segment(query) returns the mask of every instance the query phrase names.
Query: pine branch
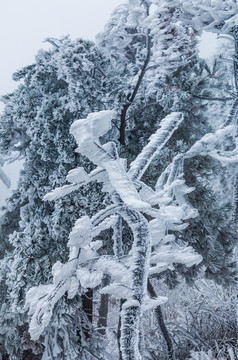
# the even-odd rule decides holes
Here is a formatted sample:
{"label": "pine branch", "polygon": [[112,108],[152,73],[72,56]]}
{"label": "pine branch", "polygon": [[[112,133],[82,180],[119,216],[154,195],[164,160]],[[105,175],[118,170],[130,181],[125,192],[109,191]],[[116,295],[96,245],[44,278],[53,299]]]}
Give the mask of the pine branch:
{"label": "pine branch", "polygon": [[204,100],[211,101],[220,101],[224,102],[228,101],[233,100],[233,97],[228,98],[224,98],[210,97],[209,97],[198,95],[190,92],[188,93],[194,97]]}
{"label": "pine branch", "polygon": [[230,111],[225,123],[222,128],[224,128],[230,125],[231,124],[232,124],[234,117],[237,113],[238,107],[238,99],[237,97],[231,107]]}

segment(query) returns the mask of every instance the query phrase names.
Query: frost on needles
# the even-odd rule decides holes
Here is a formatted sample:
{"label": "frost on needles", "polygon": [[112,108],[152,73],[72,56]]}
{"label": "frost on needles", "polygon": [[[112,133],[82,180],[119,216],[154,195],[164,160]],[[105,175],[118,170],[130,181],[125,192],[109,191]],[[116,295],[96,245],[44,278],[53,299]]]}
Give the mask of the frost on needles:
{"label": "frost on needles", "polygon": [[[27,291],[26,302],[31,317],[30,328],[31,338],[36,341],[52,320],[52,312],[60,298],[67,292],[69,298],[73,298],[82,288],[94,288],[100,284],[104,273],[110,275],[111,283],[103,288],[100,293],[107,293],[119,299],[125,299],[121,314],[122,319],[121,332],[121,350],[125,359],[141,359],[138,343],[140,320],[143,312],[165,302],[166,298],[161,296],[156,299],[149,299],[147,292],[147,281],[149,276],[154,273],[173,268],[173,263],[181,263],[187,266],[198,264],[202,259],[191,247],[184,244],[177,246],[175,240],[175,235],[167,233],[174,230],[181,231],[187,226],[186,220],[197,216],[197,211],[187,201],[185,195],[194,189],[186,186],[183,179],[183,156],[178,156],[159,178],[155,190],[144,184],[141,178],[152,161],[159,153],[183,120],[183,115],[179,113],[172,113],[163,119],[158,130],[150,138],[146,146],[127,170],[124,159],[120,158],[114,141],[103,144],[99,139],[111,129],[111,121],[118,116],[115,111],[103,111],[91,114],[85,119],[75,121],[72,125],[70,131],[77,141],[78,146],[76,151],[88,157],[97,167],[91,172],[87,174],[83,168],[77,168],[69,172],[67,179],[71,184],[56,189],[46,195],[43,200],[55,200],[91,181],[97,181],[103,183],[103,189],[110,197],[110,203],[92,217],[84,216],[77,220],[69,236],[69,260],[64,264],[58,261],[52,268],[53,280],[52,284],[38,286]],[[101,241],[95,239],[102,231],[109,228],[113,229],[114,255],[99,255],[98,251],[102,245]],[[120,222],[121,218],[127,223],[133,234],[133,243],[130,252],[126,254],[120,254],[121,242]],[[129,325],[132,320],[135,326]]]}

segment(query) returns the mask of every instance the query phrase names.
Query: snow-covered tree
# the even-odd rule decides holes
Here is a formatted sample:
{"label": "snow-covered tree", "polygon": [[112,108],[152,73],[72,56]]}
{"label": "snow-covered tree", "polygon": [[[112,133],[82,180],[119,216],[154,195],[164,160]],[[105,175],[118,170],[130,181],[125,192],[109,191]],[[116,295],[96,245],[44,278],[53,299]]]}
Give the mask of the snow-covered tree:
{"label": "snow-covered tree", "polygon": [[[111,77],[114,77],[119,86],[108,95],[114,97],[114,106],[120,113],[117,125],[119,129],[119,142],[124,146],[123,151],[127,152],[133,160],[147,142],[149,136],[155,132],[161,119],[172,111],[182,111],[186,114],[193,111],[193,118],[196,111],[193,107],[202,103],[197,99],[195,100],[191,92],[199,94],[201,90],[200,86],[201,74],[195,74],[198,70],[198,58],[195,47],[195,34],[192,27],[181,26],[177,20],[175,0],[169,3],[163,1],[158,4],[147,1],[130,1],[117,7],[104,31],[97,36],[97,45],[109,56],[113,65]],[[193,126],[198,120],[195,118],[186,129],[189,137],[192,122]],[[142,113],[145,120],[141,121]],[[196,81],[193,80],[196,75]]]}
{"label": "snow-covered tree", "polygon": [[[143,312],[164,302],[164,298],[149,299],[147,295],[147,282],[150,275],[156,274],[173,267],[173,263],[181,263],[187,266],[191,266],[200,262],[202,257],[195,254],[192,248],[184,245],[181,239],[177,243],[171,231],[181,231],[189,224],[185,221],[197,216],[197,211],[186,201],[186,195],[194,190],[186,186],[182,177],[184,172],[183,165],[184,160],[198,156],[210,156],[224,163],[238,162],[237,147],[231,152],[218,147],[228,134],[234,133],[234,126],[228,126],[214,133],[208,134],[198,141],[184,154],[177,155],[172,162],[159,177],[154,191],[140,180],[154,157],[158,156],[163,147],[183,120],[182,113],[172,113],[162,121],[158,130],[150,139],[148,144],[131,164],[127,172],[125,165],[125,160],[119,157],[115,143],[109,142],[102,144],[99,138],[111,129],[111,121],[118,116],[116,112],[110,111],[89,114],[88,118],[76,121],[71,127],[71,132],[74,136],[78,144],[77,151],[91,160],[98,167],[88,174],[81,166],[70,171],[67,178],[71,184],[56,189],[45,196],[45,200],[55,200],[92,181],[98,181],[103,183],[103,190],[110,195],[110,201],[106,208],[101,210],[91,218],[85,216],[78,219],[70,234],[68,244],[70,254],[68,262],[64,264],[57,262],[52,268],[53,284],[35,287],[28,291],[26,301],[32,316],[30,331],[33,339],[37,340],[52,319],[52,315],[55,305],[66,292],[73,298],[77,293],[79,288],[97,287],[101,282],[104,272],[111,276],[112,282],[100,291],[124,299],[121,314],[121,336],[120,340],[122,359],[136,359],[141,358],[143,349],[139,344],[140,319]],[[115,228],[114,245],[114,255],[100,256],[99,249],[103,243],[93,239],[104,230],[111,227]],[[133,234],[133,240],[132,245],[128,252],[120,256],[121,240],[120,231],[116,230],[118,226],[118,216],[123,218],[130,228]],[[153,219],[148,221],[147,216]]]}
{"label": "snow-covered tree", "polygon": [[[226,51],[226,56],[225,58],[222,52],[221,59],[231,64],[232,71],[232,76],[227,77],[230,89],[229,94],[232,98],[228,115],[223,117],[223,127],[228,129],[231,124],[236,126],[235,134],[227,134],[223,144],[224,149],[234,150],[236,145],[237,132],[237,120],[238,102],[237,98],[238,90],[238,66],[237,62],[238,50],[238,34],[237,15],[238,5],[236,0],[230,0],[226,1],[222,0],[205,1],[199,2],[195,0],[188,0],[180,2],[181,6],[180,18],[184,22],[191,24],[200,32],[204,30],[218,34],[221,37],[229,41],[230,46],[230,50]],[[230,199],[232,206],[232,215],[231,228],[233,233],[237,233],[238,209],[238,187],[237,164],[231,161],[231,164],[226,164],[226,174],[223,178],[223,180],[226,178],[225,186],[226,190],[225,192]],[[223,242],[227,240],[223,235]]]}
{"label": "snow-covered tree", "polygon": [[[12,359],[19,359],[23,351],[20,344],[24,335],[27,331],[27,314],[23,307],[25,300],[25,293],[29,287],[49,281],[51,276],[51,266],[58,260],[65,261],[67,257],[67,236],[79,214],[93,214],[103,201],[99,186],[95,184],[89,188],[85,187],[81,189],[76,199],[73,194],[53,204],[43,202],[41,197],[53,187],[63,185],[69,169],[83,163],[86,168],[91,169],[92,165],[82,157],[74,153],[76,143],[69,133],[69,128],[75,118],[91,111],[96,111],[103,107],[101,102],[105,94],[103,85],[104,77],[101,72],[95,73],[97,67],[102,69],[106,62],[100,53],[91,42],[77,40],[73,42],[67,38],[58,41],[58,46],[49,51],[40,51],[34,64],[16,73],[13,78],[21,81],[17,90],[4,98],[6,104],[1,123],[1,134],[0,138],[1,150],[7,157],[17,153],[25,159],[24,166],[20,176],[18,188],[6,205],[7,210],[2,219],[2,228],[1,235],[10,235],[10,245],[13,250],[7,254],[1,263],[1,273],[5,280],[8,288],[1,311],[1,332],[5,337],[5,347]],[[53,331],[59,342],[64,338],[64,332],[70,317],[77,317],[79,309],[69,303],[69,311],[65,313],[67,300],[62,301],[62,306],[57,311],[58,317],[62,316],[64,320],[57,329],[49,329],[49,333]],[[85,330],[88,326],[85,318],[80,322],[85,324]],[[45,346],[45,352],[51,352],[52,348]],[[74,331],[79,326],[75,322]],[[82,303],[77,305],[82,309]],[[76,351],[74,357],[78,356]]]}
{"label": "snow-covered tree", "polygon": [[[78,144],[77,151],[89,158],[98,167],[89,174],[81,167],[70,171],[67,178],[71,184],[56,189],[45,196],[44,200],[56,200],[86,183],[93,181],[103,182],[103,190],[110,195],[110,201],[108,205],[92,217],[85,216],[78,219],[70,234],[68,244],[70,251],[68,263],[57,262],[52,269],[53,283],[32,288],[28,291],[26,303],[30,308],[32,319],[30,326],[31,339],[37,340],[51,321],[54,307],[66,292],[71,299],[78,293],[79,288],[97,287],[100,283],[104,273],[110,275],[112,282],[100,291],[125,300],[121,312],[121,333],[120,344],[123,359],[137,359],[142,358],[139,331],[142,331],[140,321],[143,311],[153,308],[164,302],[166,298],[149,299],[147,292],[147,282],[150,275],[172,267],[174,263],[181,263],[191,266],[201,261],[201,257],[194,253],[193,249],[182,242],[176,243],[174,236],[167,231],[182,230],[187,226],[186,220],[197,216],[196,210],[188,204],[185,198],[185,194],[191,191],[184,183],[182,178],[181,166],[182,156],[176,158],[172,164],[159,178],[155,191],[142,182],[141,178],[154,157],[158,156],[162,148],[182,121],[184,117],[179,113],[172,113],[161,122],[160,127],[127,171],[125,165],[125,160],[119,157],[115,143],[109,142],[102,144],[98,139],[111,129],[111,121],[119,115],[113,111],[105,111],[97,113],[92,113],[85,119],[76,121],[71,127],[71,132],[74,136]],[[117,229],[118,217],[122,217],[131,229],[133,236],[132,245],[128,252],[120,256],[118,251],[121,247],[121,238]],[[114,255],[100,255],[101,241],[94,240],[102,231],[111,227],[114,228]],[[148,221],[147,216],[153,219]]]}
{"label": "snow-covered tree", "polygon": [[[218,162],[226,163],[231,169],[237,163],[234,129],[229,127],[236,115],[237,96],[223,130],[204,139],[205,134],[211,131],[206,120],[204,98],[220,102],[222,96],[209,91],[214,76],[204,61],[199,60],[196,47],[196,36],[202,29],[235,33],[235,1],[210,1],[208,5],[194,0],[150,1],[129,0],[115,11],[104,32],[98,35],[97,45],[79,40],[73,42],[68,38],[46,40],[54,46],[52,50],[39,52],[34,64],[16,73],[14,78],[21,82],[17,90],[4,98],[5,108],[0,127],[0,148],[5,158],[17,153],[26,159],[18,189],[8,201],[1,222],[1,238],[10,239],[10,251],[1,262],[1,272],[7,289],[0,314],[1,332],[5,334],[5,346],[11,359],[18,359],[25,354],[38,357],[44,352],[43,359],[88,359],[108,356],[95,339],[92,321],[92,294],[99,296],[99,286],[102,302],[110,295],[120,298],[122,310],[119,321],[121,325],[119,351],[124,359],[139,358],[143,352],[140,319],[142,312],[154,307],[159,311],[163,298],[155,299],[154,278],[164,278],[170,286],[177,282],[178,272],[190,280],[204,264],[207,274],[223,283],[233,281],[232,250],[234,235],[228,230],[229,222],[223,214],[228,208],[221,209],[214,190],[207,191],[212,169],[218,169]],[[23,305],[26,292],[32,318],[30,328],[32,339],[28,332],[29,315]],[[104,312],[100,305],[98,326],[105,326]],[[87,119],[88,113],[112,108],[116,110],[91,114]],[[54,187],[61,188],[47,195],[44,203],[42,197]],[[70,126],[77,118],[86,118],[72,124],[71,131],[77,141],[69,133]],[[224,148],[219,144],[229,141],[229,146]],[[173,348],[168,356],[173,359]],[[78,143],[78,153],[73,152]],[[188,198],[198,212],[188,203]],[[194,254],[194,249],[203,257]],[[135,326],[129,326],[131,320]]]}
{"label": "snow-covered tree", "polygon": [[[117,8],[106,26],[105,31],[98,35],[97,44],[111,59],[113,65],[111,76],[121,85],[108,95],[114,97],[114,107],[120,114],[116,124],[119,130],[119,138],[121,145],[120,152],[122,156],[127,156],[129,162],[133,160],[147,142],[149,137],[156,131],[160,120],[172,111],[182,111],[184,115],[184,121],[163,150],[160,158],[156,165],[157,171],[162,171],[175,155],[184,152],[206,133],[211,131],[214,122],[210,122],[206,114],[207,103],[203,100],[217,101],[231,99],[231,95],[217,94],[220,83],[214,83],[213,77],[217,75],[216,63],[211,70],[204,60],[199,59],[196,47],[197,43],[198,27],[191,21],[187,21],[184,12],[190,9],[177,1],[142,1],[129,1]],[[198,156],[190,161],[185,173],[186,181],[193,186],[196,180],[196,190],[191,195],[191,199],[199,210],[199,216],[186,232],[186,238],[204,258],[201,264],[207,266],[207,275],[224,283],[232,281],[234,274],[234,264],[230,256],[234,236],[229,230],[229,215],[226,220],[220,210],[221,205],[218,200],[210,181],[211,168],[217,172],[217,164],[208,158]],[[147,183],[154,185],[156,180],[154,173],[154,166],[145,174]],[[176,273],[167,272],[167,279],[171,286],[177,283]],[[195,276],[194,268],[185,272],[180,266],[181,272],[190,280]],[[214,207],[209,209],[212,216],[207,216],[204,203],[212,203]],[[229,204],[225,203],[222,213],[227,212]],[[222,255],[223,251],[227,253],[225,264]],[[223,237],[229,239],[229,246],[223,241]],[[213,242],[219,244],[214,250]],[[112,73],[115,68],[117,73]],[[220,237],[220,229],[223,235]]]}

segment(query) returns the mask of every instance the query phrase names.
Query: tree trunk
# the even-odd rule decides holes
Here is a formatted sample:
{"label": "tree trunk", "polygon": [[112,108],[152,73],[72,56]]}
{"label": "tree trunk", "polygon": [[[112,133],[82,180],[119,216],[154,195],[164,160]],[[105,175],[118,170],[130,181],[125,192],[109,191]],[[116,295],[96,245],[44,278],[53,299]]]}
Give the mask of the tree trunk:
{"label": "tree trunk", "polygon": [[[160,305],[155,308],[156,320],[157,318],[157,320],[163,336],[167,346],[168,355],[168,359],[171,360],[175,360],[175,358],[173,344],[172,340],[164,321],[162,309]],[[148,278],[147,288],[149,293],[152,298],[157,298],[157,295],[149,279]]]}
{"label": "tree trunk", "polygon": [[134,235],[134,242],[131,250],[133,254],[130,271],[132,276],[132,285],[131,296],[125,302],[122,307],[121,316],[121,337],[120,342],[123,360],[142,360],[142,354],[140,354],[139,344],[140,338],[140,323],[142,312],[142,306],[146,294],[150,252],[151,248],[151,239],[147,221],[143,215],[136,211],[125,209],[121,209],[121,215],[129,225]]}
{"label": "tree trunk", "polygon": [[121,299],[120,302],[119,320],[118,322],[117,339],[119,355],[119,360],[123,360],[122,355],[120,339],[121,339],[121,315],[122,307],[126,300],[125,299]]}
{"label": "tree trunk", "polygon": [[[103,335],[107,334],[106,333],[107,321],[108,310],[109,300],[109,294],[101,294],[100,301],[99,312],[99,316],[97,324],[98,330],[99,333]],[[110,284],[110,276],[106,274],[104,274],[102,281],[102,288]]]}
{"label": "tree trunk", "polygon": [[[91,288],[87,290],[83,296],[82,294],[82,306],[85,313],[90,323],[92,323],[93,319],[93,291]],[[88,338],[90,337],[90,333],[89,329],[84,328],[84,334],[86,338]]]}

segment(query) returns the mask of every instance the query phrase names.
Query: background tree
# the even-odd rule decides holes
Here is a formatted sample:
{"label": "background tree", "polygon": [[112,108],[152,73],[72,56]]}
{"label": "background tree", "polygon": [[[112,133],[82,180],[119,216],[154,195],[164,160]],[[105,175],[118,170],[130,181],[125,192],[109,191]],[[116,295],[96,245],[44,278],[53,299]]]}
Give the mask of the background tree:
{"label": "background tree", "polygon": [[[55,204],[47,204],[41,201],[43,196],[52,186],[61,185],[65,182],[65,176],[71,168],[81,163],[90,169],[91,165],[87,160],[74,154],[75,143],[69,134],[69,127],[76,118],[89,111],[101,109],[101,99],[104,95],[104,90],[100,83],[105,80],[101,72],[95,74],[95,68],[102,68],[106,62],[92,43],[79,40],[74,42],[66,38],[59,41],[54,40],[55,47],[48,52],[42,51],[37,55],[35,64],[20,71],[14,75],[16,80],[21,80],[21,84],[14,93],[5,97],[6,106],[1,123],[1,150],[8,156],[17,151],[26,159],[20,176],[18,189],[7,203],[7,211],[2,223],[3,230],[6,217],[13,223],[11,227],[10,244],[13,250],[7,254],[1,263],[2,275],[6,277],[7,292],[1,312],[1,330],[5,335],[5,347],[12,359],[22,357],[24,352],[20,345],[22,337],[27,330],[27,315],[24,309],[25,293],[30,286],[49,281],[51,276],[49,272],[53,263],[59,259],[63,260],[67,258],[66,240],[69,232],[79,214],[83,211],[91,215],[103,200],[100,194],[100,188],[96,185],[90,189],[84,187],[77,198],[69,196]],[[62,315],[64,319],[60,325],[67,327],[67,316],[69,322],[75,308],[75,317],[79,318],[78,309],[66,299],[62,304]],[[45,353],[53,358],[68,355],[59,350],[55,351],[47,345],[46,336]],[[60,342],[64,339],[64,330],[59,328],[55,329],[49,329]],[[70,313],[66,316],[65,309],[67,301],[69,303]],[[77,352],[80,346],[75,344],[76,350],[74,356],[79,356]],[[79,330],[74,340],[82,335]],[[19,215],[14,219],[15,214],[20,214],[20,221],[18,226]],[[84,318],[85,328],[89,326]],[[57,317],[62,316],[59,309]],[[70,352],[70,358],[74,358]],[[73,326],[78,326],[76,322]]]}

